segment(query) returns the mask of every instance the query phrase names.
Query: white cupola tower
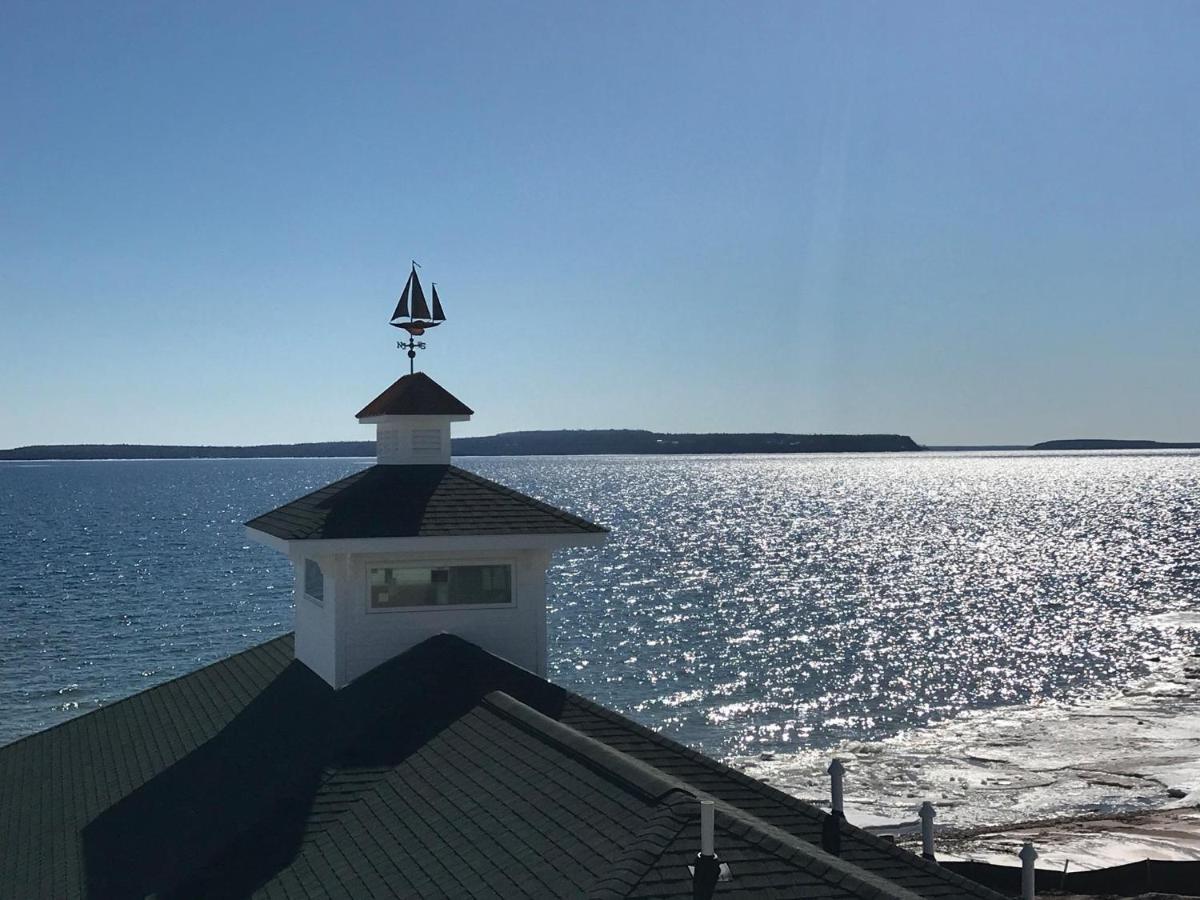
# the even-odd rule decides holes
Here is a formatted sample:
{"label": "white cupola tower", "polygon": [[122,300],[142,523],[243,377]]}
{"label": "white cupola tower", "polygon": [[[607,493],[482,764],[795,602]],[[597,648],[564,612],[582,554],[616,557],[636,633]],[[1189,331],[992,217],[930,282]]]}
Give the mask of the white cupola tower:
{"label": "white cupola tower", "polygon": [[[336,689],[341,688],[375,667],[439,633],[452,633],[543,677],[546,672],[546,572],[556,548],[604,543],[606,529],[451,464],[451,422],[468,420],[473,411],[422,372],[401,377],[357,414],[359,422],[377,427],[377,462],[371,466],[247,522],[248,535],[289,555],[295,570],[295,656]],[[415,267],[401,302],[416,279]],[[410,360],[418,345],[409,337]],[[444,319],[435,295],[436,313]]]}
{"label": "white cupola tower", "polygon": [[423,373],[418,372],[400,378],[356,415],[361,424],[376,424],[377,446],[377,462],[382,465],[434,464],[447,465],[451,460],[451,423],[470,420],[473,411]]}

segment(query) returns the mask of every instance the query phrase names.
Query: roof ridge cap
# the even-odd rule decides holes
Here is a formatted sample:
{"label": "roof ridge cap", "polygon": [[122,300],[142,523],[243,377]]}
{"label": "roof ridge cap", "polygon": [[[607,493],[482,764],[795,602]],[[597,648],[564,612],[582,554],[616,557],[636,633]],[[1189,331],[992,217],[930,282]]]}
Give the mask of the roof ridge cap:
{"label": "roof ridge cap", "polygon": [[803,860],[803,869],[828,882],[824,874],[812,871],[814,863],[836,871],[843,876],[837,883],[842,886],[872,889],[882,895],[899,900],[920,900],[919,894],[865,868],[854,864],[759,818],[746,810],[715,797],[718,816],[746,829],[738,836],[792,862]]}
{"label": "roof ridge cap", "polygon": [[541,510],[574,525],[581,525],[607,533],[608,529],[581,517],[531,496],[522,492],[450,463],[448,468],[454,473],[499,493],[533,503]]}
{"label": "roof ridge cap", "polygon": [[499,714],[555,743],[593,768],[603,771],[649,799],[660,801],[673,791],[692,792],[689,786],[652,766],[547,716],[502,691],[493,691],[484,696],[481,703]]}
{"label": "roof ridge cap", "polygon": [[[693,793],[681,788],[663,795],[661,806],[653,813],[627,846],[637,846],[648,856],[642,865],[629,868],[622,874],[610,874],[587,894],[589,900],[603,900],[627,896],[629,888],[637,884],[661,857],[671,837],[676,836],[689,821],[688,809],[701,798],[714,800],[720,827],[780,858],[792,863],[820,880],[831,883],[826,873],[834,870],[841,876],[836,883],[844,888],[864,890],[862,896],[885,897],[891,900],[921,900],[919,894],[791,834],[724,800],[699,790]],[[679,825],[663,840],[663,819]],[[614,871],[619,865],[619,860],[614,860]],[[619,886],[627,888],[622,893]]]}
{"label": "roof ridge cap", "polygon": [[[592,713],[632,729],[641,736],[655,744],[668,748],[727,777],[731,777],[745,786],[813,820],[823,822],[830,814],[815,805],[782,791],[714,758],[698,752],[640,724],[617,712],[575,692],[567,691],[568,697]],[[903,864],[934,875],[946,882],[968,889],[977,897],[998,900],[1002,895],[938,864],[908,851],[874,833],[843,820],[843,824],[851,829],[853,839],[885,853]],[[810,846],[818,846],[791,834],[792,838]]]}
{"label": "roof ridge cap", "polygon": [[[685,804],[693,804],[696,798],[681,788],[663,796],[662,801],[644,820],[642,828],[632,834],[612,860],[607,872],[586,893],[587,900],[620,900],[627,897],[635,886],[640,883],[661,858],[666,849],[688,824],[688,819],[683,810]],[[672,796],[675,792],[681,796]]]}

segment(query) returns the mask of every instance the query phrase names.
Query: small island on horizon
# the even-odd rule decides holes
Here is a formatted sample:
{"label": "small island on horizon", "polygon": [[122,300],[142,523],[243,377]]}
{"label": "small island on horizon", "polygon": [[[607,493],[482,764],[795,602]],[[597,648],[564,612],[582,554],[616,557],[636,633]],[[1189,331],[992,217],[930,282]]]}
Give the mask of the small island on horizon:
{"label": "small island on horizon", "polygon": [[1142,450],[1165,449],[1200,449],[1200,442],[1163,442],[1151,440],[1101,439],[1064,439],[1048,441],[1032,445],[1029,450]]}

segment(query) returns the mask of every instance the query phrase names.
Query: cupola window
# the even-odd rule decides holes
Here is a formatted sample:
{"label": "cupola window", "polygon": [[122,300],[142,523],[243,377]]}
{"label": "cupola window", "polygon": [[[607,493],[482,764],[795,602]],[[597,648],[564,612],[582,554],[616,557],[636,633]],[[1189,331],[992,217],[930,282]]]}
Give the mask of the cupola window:
{"label": "cupola window", "polygon": [[368,575],[370,607],[375,610],[407,608],[453,606],[497,606],[512,605],[513,600],[511,564],[489,565],[462,565],[439,567],[413,567],[387,566],[370,568]]}
{"label": "cupola window", "polygon": [[324,604],[324,577],[323,572],[318,562],[312,559],[306,559],[304,570],[304,593],[310,599],[319,604]]}

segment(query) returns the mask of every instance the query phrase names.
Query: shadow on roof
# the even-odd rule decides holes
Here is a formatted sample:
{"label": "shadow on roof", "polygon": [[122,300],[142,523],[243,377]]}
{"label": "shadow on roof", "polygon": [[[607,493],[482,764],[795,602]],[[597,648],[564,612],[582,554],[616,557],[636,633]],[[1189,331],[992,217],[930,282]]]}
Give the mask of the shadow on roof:
{"label": "shadow on roof", "polygon": [[[376,466],[366,469],[350,484],[317,505],[325,511],[323,534],[330,536],[361,536],[417,535],[421,532],[423,520],[430,502],[450,468],[446,465],[401,466]],[[386,528],[380,531],[380,504],[387,504]]]}
{"label": "shadow on roof", "polygon": [[335,769],[392,769],[477,704],[486,693],[500,688],[519,692],[527,703],[552,718],[559,714],[565,692],[531,674],[501,662],[463,640],[445,634],[431,639],[336,692],[301,663],[293,662],[263,690],[221,732],[92,820],[82,831],[88,896],[110,898],[246,896],[294,858],[306,828],[312,823],[314,799],[326,775]]}

